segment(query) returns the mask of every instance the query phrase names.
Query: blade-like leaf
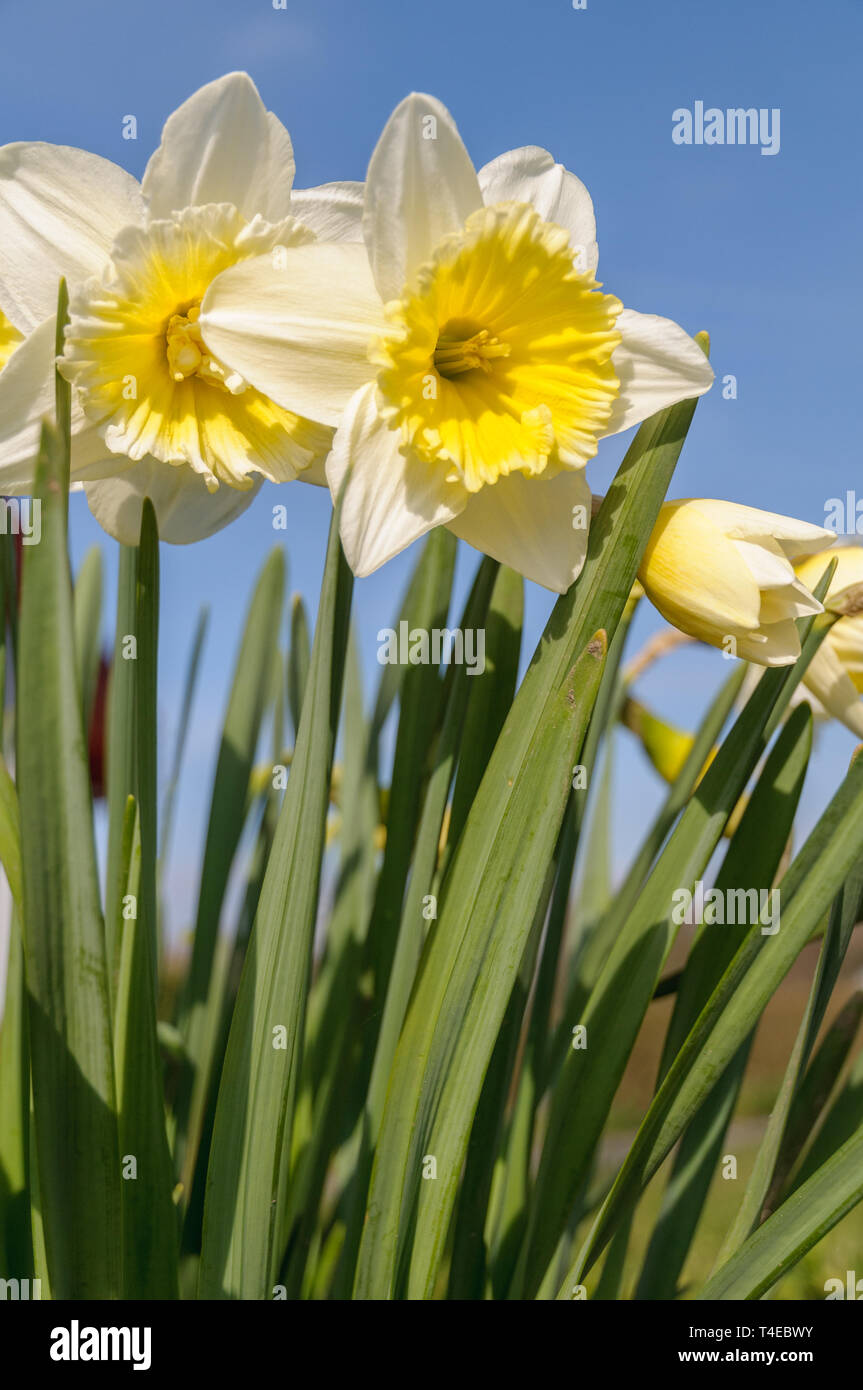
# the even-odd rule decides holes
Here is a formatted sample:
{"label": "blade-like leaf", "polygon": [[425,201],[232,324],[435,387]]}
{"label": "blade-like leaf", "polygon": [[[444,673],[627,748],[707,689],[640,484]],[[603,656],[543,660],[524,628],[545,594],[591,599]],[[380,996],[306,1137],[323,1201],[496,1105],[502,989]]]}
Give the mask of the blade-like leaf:
{"label": "blade-like leaf", "polygon": [[89,726],[101,655],[102,558],[100,549],[94,545],[86,554],[76,580],[74,592],[74,607],[77,675],[85,731]]}
{"label": "blade-like leaf", "polygon": [[[687,401],[654,417],[640,428],[592,525],[586,562],[578,582],[558,601],[499,738],[482,783],[486,799],[498,804],[477,811],[480,793],[473,808],[483,853],[473,853],[478,879],[499,828],[500,798],[513,772],[524,765],[544,710],[563,686],[575,656],[584,651],[593,634],[602,627],[613,635],[630,593],[641,554],[649,536],[692,418],[696,402]],[[408,1233],[402,1214],[403,1193],[414,1191],[421,1177],[414,1155],[425,1153],[435,1092],[446,1069],[444,1056],[437,1057],[435,1070],[422,1069],[438,1019],[438,1009],[430,1009],[426,1025],[427,1038],[414,1040],[414,1056],[410,1056],[410,1018],[418,1020],[423,987],[446,989],[448,977],[425,970],[399,1046],[377,1155],[355,1290],[360,1298],[392,1297],[396,1292],[400,1261],[407,1249]],[[441,1227],[428,1245],[414,1275],[414,1287],[423,1286]],[[479,1085],[495,1040],[491,1036],[470,1070],[473,1077],[479,1064]],[[462,895],[453,929],[463,927],[474,901]],[[507,1001],[521,960],[521,949],[511,963]],[[457,1011],[448,1019],[456,1037],[461,1023]],[[444,904],[433,941],[448,942],[441,932]],[[452,1199],[453,1174],[447,1173],[448,1201]],[[449,875],[444,889],[450,896],[453,876]],[[458,953],[458,935],[451,939],[451,949]],[[472,979],[472,969],[465,969],[465,980]]]}
{"label": "blade-like leaf", "polygon": [[330,782],[330,771],[337,728],[352,583],[338,540],[339,507],[333,516],[307,688],[291,771],[246,958],[219,1091],[206,1192],[200,1280],[201,1297],[270,1298],[281,1261],[294,1106],[301,1066],[305,1011]]}
{"label": "blade-like leaf", "polygon": [[119,1159],[105,939],[96,872],[88,766],[79,701],[68,698],[76,683],[73,611],[65,539],[66,494],[62,485],[69,468],[57,433],[44,426],[34,488],[42,510],[42,543],[25,550],[22,591],[17,747],[17,767],[21,816],[25,942],[37,1159],[48,1266],[53,1294],[59,1298],[110,1298],[119,1295],[121,1239]]}
{"label": "blade-like leaf", "polygon": [[160,1056],[157,1038],[152,951],[141,884],[142,870],[141,826],[134,798],[129,798],[123,844],[127,873],[123,918],[118,931],[121,938],[114,1033],[121,1158],[123,1169],[123,1296],[128,1299],[177,1298],[177,1215],[171,1198],[172,1168],[166,1133]]}
{"label": "blade-like leaf", "polygon": [[751,928],[670,1067],[616,1181],[572,1272],[574,1284],[602,1247],[612,1209],[626,1204],[627,1197],[646,1184],[752,1029],[770,997],[813,932],[821,916],[824,902],[832,900],[863,848],[863,766],[854,764],[783,880],[781,931],[765,937],[757,923]]}
{"label": "blade-like leaf", "polygon": [[299,728],[301,717],[303,698],[308,678],[311,656],[311,651],[308,622],[305,606],[300,595],[294,595],[291,606],[290,637],[287,671],[288,704],[294,729],[295,737]]}
{"label": "blade-like leaf", "polygon": [[[556,1084],[531,1215],[531,1225],[521,1265],[522,1292],[534,1295],[551,1261],[563,1225],[582,1182],[666,958],[679,928],[673,917],[675,891],[692,887],[705,871],[727,823],[818,640],[822,640],[827,627],[821,625],[816,635],[808,634],[804,653],[795,665],[767,671],[692,796],[615,941],[584,1009],[571,1023],[586,1027],[587,1047],[570,1050]],[[571,1123],[577,1107],[579,1123]]]}
{"label": "blade-like leaf", "polygon": [[863,1198],[863,1128],[859,1130],[759,1227],[729,1261],[709,1279],[698,1295],[702,1300],[753,1300],[761,1297]]}
{"label": "blade-like leaf", "polygon": [[191,1187],[220,1019],[221,995],[211,984],[221,911],[231,869],[248,810],[248,787],[266,704],[272,688],[271,675],[282,612],[285,568],[282,551],[274,548],[262,568],[248,610],[227,706],[213,788],[201,875],[192,957],[182,996],[178,1023],[185,1040],[189,1065],[183,1071],[176,1107],[175,1168],[187,1193]]}
{"label": "blade-like leaf", "polygon": [[170,773],[163,800],[160,827],[159,862],[158,867],[160,882],[164,874],[171,843],[176,796],[194,696],[197,684],[201,656],[209,618],[209,610],[205,605],[200,612],[190,652],[179,716]]}
{"label": "blade-like leaf", "polygon": [[[714,1091],[709,1095],[683,1135],[636,1292],[639,1298],[672,1298],[714,1173],[750,1050],[751,1036],[742,1044]],[[721,891],[737,888],[762,890],[772,886],[793,824],[810,754],[812,720],[806,705],[795,710],[771,752],[736,829],[714,886]],[[730,925],[718,930],[705,925],[691,949],[676,998],[659,1072],[664,1075],[740,944],[741,931]]]}

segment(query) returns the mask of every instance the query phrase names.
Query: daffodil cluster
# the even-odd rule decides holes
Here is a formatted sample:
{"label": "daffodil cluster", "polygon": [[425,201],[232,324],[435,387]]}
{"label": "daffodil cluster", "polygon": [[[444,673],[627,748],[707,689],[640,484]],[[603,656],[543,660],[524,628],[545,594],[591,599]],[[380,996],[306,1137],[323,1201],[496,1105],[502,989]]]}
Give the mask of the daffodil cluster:
{"label": "daffodil cluster", "polygon": [[[0,149],[0,489],[11,494],[30,491],[39,425],[52,406],[58,280],[69,284],[69,316],[59,368],[73,388],[71,478],[106,531],[126,545],[137,541],[144,496],[154,501],[161,539],[181,543],[208,536],[246,509],[263,481],[321,483],[343,499],[340,536],[356,575],[369,574],[434,527],[445,526],[465,541],[553,591],[566,592],[584,565],[592,501],[584,471],[603,439],[710,388],[714,376],[702,348],[674,321],[627,308],[597,280],[598,250],[593,203],[583,183],[538,146],[510,150],[476,170],[449,112],[434,97],[414,94],[397,106],[372,153],[365,183],[337,183],[296,191],[292,139],[245,75],[235,72],[199,90],[170,117],[140,184],[116,165],[82,150],[20,143]],[[834,537],[820,528],[726,503],[696,500],[665,505],[639,576],[661,613],[684,631],[764,665],[785,664],[800,652],[794,619],[820,609],[791,561],[822,550]]]}

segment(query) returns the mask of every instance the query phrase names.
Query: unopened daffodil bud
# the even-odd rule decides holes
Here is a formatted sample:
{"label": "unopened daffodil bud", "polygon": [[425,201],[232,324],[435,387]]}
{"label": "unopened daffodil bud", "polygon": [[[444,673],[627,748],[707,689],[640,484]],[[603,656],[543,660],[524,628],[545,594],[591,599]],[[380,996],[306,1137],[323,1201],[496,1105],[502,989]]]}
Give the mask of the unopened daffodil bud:
{"label": "unopened daffodil bud", "polygon": [[822,612],[822,606],[795,574],[790,558],[814,555],[828,548],[835,540],[834,533],[821,527],[738,504],[707,499],[688,499],[664,503],[644,554],[638,576],[650,600],[674,627],[731,655],[766,666],[791,665],[801,653],[795,619]]}
{"label": "unopened daffodil bud", "polygon": [[[863,611],[840,617],[828,632],[812,660],[804,677],[805,686],[815,697],[828,715],[838,719],[859,737],[863,738],[863,704],[860,697],[863,692]],[[824,604],[829,608],[847,591],[863,582],[863,546],[848,546],[836,550],[832,556],[838,563]],[[818,559],[810,556],[795,566],[798,577],[805,585],[815,584],[820,576]]]}

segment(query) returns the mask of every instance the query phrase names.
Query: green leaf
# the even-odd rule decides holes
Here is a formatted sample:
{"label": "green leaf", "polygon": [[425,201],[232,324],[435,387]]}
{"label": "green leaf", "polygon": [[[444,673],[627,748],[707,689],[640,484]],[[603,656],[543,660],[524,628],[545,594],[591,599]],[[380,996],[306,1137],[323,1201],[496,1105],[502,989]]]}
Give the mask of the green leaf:
{"label": "green leaf", "polygon": [[[343,1150],[342,1174],[349,1173],[346,1192],[342,1192],[343,1216],[335,1297],[349,1297],[362,1227],[370,1169],[368,1139],[364,1131],[363,1101],[374,1054],[381,1011],[372,1012],[371,1002],[374,980],[369,965],[375,946],[370,934],[378,893],[376,840],[380,816],[379,771],[381,734],[394,702],[402,692],[408,667],[395,662],[382,664],[370,721],[363,720],[361,691],[348,663],[343,744],[345,749],[340,868],[334,909],[328,928],[324,959],[311,994],[309,1013],[309,1082],[315,1082],[311,1142],[291,1194],[291,1211],[306,1213],[323,1185],[326,1159],[339,1134],[353,1132]],[[452,540],[423,546],[394,620],[394,631],[433,627],[445,621],[452,573]],[[402,803],[410,809],[413,791],[409,784],[403,788]],[[418,681],[405,703],[419,704]],[[395,881],[398,862],[391,858],[390,876]],[[303,1250],[293,1252],[294,1274]],[[402,837],[410,855],[409,835]],[[308,1111],[309,1091],[302,1096]],[[435,695],[440,684],[435,674]]]}
{"label": "green leaf", "polygon": [[[638,1284],[638,1298],[673,1298],[694,1231],[715,1172],[725,1132],[734,1107],[752,1042],[752,1034],[741,1045],[724,1074],[684,1132]],[[773,884],[791,831],[811,751],[812,723],[808,705],[796,708],[769,756],[733,836],[714,886],[721,891],[738,888],[768,889]],[[740,932],[730,925],[720,930],[704,925],[692,947],[681,980],[663,1052],[659,1079],[664,1075],[740,945]]]}
{"label": "green leaf", "polygon": [[[468,666],[450,667],[444,716],[418,829],[409,885],[406,893],[366,1102],[370,1137],[375,1141],[383,1112],[386,1085],[421,953],[425,929],[431,918],[427,909],[436,910],[432,886],[438,855],[442,826],[454,770],[459,753],[472,680]],[[487,612],[498,571],[498,563],[486,557],[480,564],[460,625],[462,631],[484,630]]]}
{"label": "green leaf", "polygon": [[213,969],[222,907],[229,876],[248,811],[248,787],[266,705],[272,689],[272,667],[277,651],[285,582],[285,566],[282,551],[276,547],[264,562],[250,603],[235,666],[224,722],[214,781],[201,875],[191,961],[181,1000],[178,1025],[185,1038],[189,1065],[183,1070],[176,1106],[175,1168],[187,1194],[191,1188],[221,1018],[222,995],[213,985]]}
{"label": "green leaf", "polygon": [[863,1123],[863,1053],[859,1053],[852,1067],[847,1080],[829,1107],[817,1132],[806,1150],[802,1161],[794,1173],[789,1190],[794,1191],[804,1182],[846,1142]]}
{"label": "green leaf", "polygon": [[246,958],[220,1085],[208,1173],[200,1279],[200,1297],[269,1299],[281,1263],[295,1098],[301,1069],[305,1011],[330,784],[330,771],[337,728],[352,583],[338,540],[339,506],[334,510],[307,688],[291,771]]}
{"label": "green leaf", "polygon": [[[585,564],[578,582],[556,604],[497,743],[472,812],[485,848],[476,865],[490,852],[499,823],[500,797],[512,772],[525,763],[545,707],[563,687],[575,656],[584,652],[593,634],[602,628],[613,636],[630,594],[642,552],[649,537],[691,421],[696,402],[690,400],[657,415],[640,428],[592,524]],[[395,1294],[400,1260],[408,1238],[401,1211],[402,1191],[420,1181],[418,1167],[411,1167],[411,1154],[428,1139],[426,1127],[438,1077],[446,1070],[443,1057],[423,1075],[421,1064],[431,1037],[410,1056],[407,1042],[409,1021],[417,1016],[419,988],[399,1047],[387,1107],[378,1151],[356,1285],[357,1297],[391,1297]],[[487,1037],[481,1058],[473,1058],[472,1077],[480,1060],[483,1071],[495,1041]],[[520,963],[520,953],[511,965],[510,984],[504,995],[504,1008]],[[478,813],[482,788],[488,785],[483,801],[493,799],[498,805]],[[470,903],[463,897],[454,928],[456,932]],[[430,1011],[427,1028],[436,1028],[438,1011]],[[429,990],[432,973],[424,970],[421,982]],[[447,1173],[447,1201],[451,1200],[452,1174]],[[423,1266],[434,1251],[430,1243],[423,1253]],[[440,920],[433,940],[444,940]],[[451,874],[443,887],[450,894]],[[422,1274],[418,1265],[414,1285]],[[424,1120],[418,1116],[422,1100]],[[458,1013],[450,1021],[457,1027]],[[530,871],[538,872],[535,859]]]}
{"label": "green leaf", "polygon": [[[570,672],[539,710],[517,699],[480,788],[442,890],[438,920],[429,940],[395,1059],[375,1163],[355,1293],[360,1298],[393,1296],[399,1275],[399,1226],[404,1257],[408,1256],[402,1219],[416,1202],[416,1231],[407,1296],[428,1298],[448,1226],[471,1126],[486,1070],[518,970],[562,820],[572,773],[598,689],[606,651],[605,633],[594,635]],[[421,1183],[421,1168],[427,1153],[440,1165],[434,1182]],[[527,748],[519,748],[524,737],[517,715],[526,726]]]}
{"label": "green leaf", "polygon": [[[786,1180],[795,1162],[815,1130],[853,1047],[863,1020],[863,991],[857,990],[846,1002],[825,1034],[818,1050],[794,1093],[780,1150],[764,1206],[764,1215],[769,1214],[779,1203]],[[824,1157],[840,1146],[834,1143]]]}
{"label": "green leaf", "polygon": [[93,546],[85,556],[78,574],[74,591],[74,606],[76,663],[85,732],[89,727],[101,656],[102,557],[98,546]]}
{"label": "green leaf", "polygon": [[863,847],[863,766],[854,764],[782,881],[781,931],[764,937],[758,924],[752,926],[680,1049],[655,1097],[611,1193],[578,1260],[573,1283],[601,1248],[608,1212],[623,1199],[627,1187],[630,1192],[646,1184],[730,1062],[820,920],[824,901],[832,900]]}
{"label": "green leaf", "polygon": [[11,914],[3,1016],[0,1025],[0,1265],[6,1278],[27,1279],[34,1273],[30,1218],[29,1143],[30,1117],[30,1073],[24,964],[19,915],[16,907]]}
{"label": "green leaf", "polygon": [[69,468],[58,434],[45,425],[36,468],[35,491],[42,509],[42,543],[25,549],[22,591],[17,746],[17,767],[21,816],[25,942],[37,1159],[48,1265],[55,1298],[114,1298],[120,1293],[120,1177],[105,939],[96,872],[88,766],[79,701],[68,696],[76,687],[74,624],[65,539],[66,495],[63,484]]}
{"label": "green leaf", "polygon": [[[693,794],[616,939],[583,1010],[573,1022],[586,1026],[588,1048],[570,1050],[556,1085],[535,1192],[530,1231],[523,1258],[524,1293],[534,1295],[553,1255],[561,1230],[586,1171],[678,927],[672,918],[675,891],[692,886],[705,871],[726,825],[818,640],[826,630],[822,626],[813,642],[807,636],[806,653],[794,666],[768,669]],[[579,1124],[571,1123],[577,1106]]]}
{"label": "green leaf", "polygon": [[20,815],[17,790],[0,753],[0,861],[5,872],[15,907],[21,913],[23,906]]}
{"label": "green leaf", "polygon": [[301,717],[303,698],[307,683],[311,657],[311,651],[308,622],[305,606],[301,596],[294,595],[291,608],[290,637],[287,671],[288,693],[288,703],[295,735],[299,728]]}
{"label": "green leaf", "polygon": [[843,923],[841,909],[834,910],[823,941],[811,990],[779,1091],[772,1108],[739,1208],[723,1242],[716,1263],[722,1265],[742,1243],[762,1217],[762,1210],[775,1177],[780,1154],[785,1144],[791,1109],[799,1083],[819,1030],[855,924],[856,914],[847,914]]}
{"label": "green leaf", "polygon": [[675,783],[670,789],[622,883],[616,891],[607,911],[589,932],[579,937],[572,970],[572,981],[564,1014],[564,1033],[566,1020],[580,1015],[586,1001],[595,985],[602,967],[638,900],[649,872],[672,827],[689,800],[704,770],[705,764],[734,705],[746,673],[746,666],[741,662],[720,689],[711,704],[696,734],[693,744]]}
{"label": "green leaf", "polygon": [[[383,1008],[395,952],[404,896],[421,808],[423,791],[429,769],[429,757],[442,713],[443,685],[437,668],[431,663],[406,666],[400,688],[400,711],[386,823],[387,837],[369,932],[369,943],[374,973],[375,999]],[[437,527],[426,540],[420,564],[421,583],[411,615],[401,625],[405,639],[415,629],[426,633],[446,627],[456,550],[455,536],[443,527]]]}
{"label": "green leaf", "polygon": [[524,610],[524,582],[521,575],[506,566],[500,566],[486,625],[486,663],[484,671],[472,678],[464,735],[453,792],[445,858],[447,864],[458,840],[487,765],[512,703],[517,683]]}
{"label": "green leaf", "polygon": [[108,696],[107,739],[107,795],[109,816],[105,895],[106,915],[109,927],[106,944],[110,987],[113,995],[121,941],[114,934],[114,927],[120,919],[120,904],[125,888],[122,843],[127,800],[136,790],[135,696],[136,692],[136,674],[130,639],[135,636],[137,547],[119,546],[116,627]]}
{"label": "green leaf", "polygon": [[700,1300],[753,1300],[761,1297],[863,1198],[863,1131],[862,1127],[756,1230],[730,1260],[708,1280],[698,1295]]}
{"label": "green leaf", "polygon": [[[465,664],[450,667],[444,689],[443,717],[418,826],[410,876],[402,910],[380,1026],[357,1139],[357,1157],[351,1196],[351,1210],[343,1258],[356,1247],[369,1177],[371,1156],[380,1126],[389,1074],[421,953],[425,929],[437,902],[432,890],[445,810],[456,762],[461,747],[469,695],[475,678]],[[422,686],[406,673],[402,699],[406,733],[397,740],[394,786],[407,790],[414,760],[426,760],[431,729],[423,729],[419,711],[425,710],[429,723],[435,712],[434,700],[441,694],[437,669],[429,666]],[[487,557],[480,564],[460,625],[461,631],[483,629],[499,566]],[[426,630],[440,626],[445,617],[452,574],[452,546],[438,547],[441,575],[429,589],[438,611],[429,610]],[[395,846],[399,867],[411,849],[406,835]],[[404,818],[407,796],[402,792],[402,808],[391,809],[391,817]]]}
{"label": "green leaf", "polygon": [[141,824],[134,798],[129,798],[122,845],[127,869],[125,912],[117,930],[121,939],[114,1035],[121,1156],[123,1164],[123,1296],[127,1299],[170,1299],[178,1297],[177,1253],[178,1237],[176,1214],[172,1199],[172,1165],[166,1134],[160,1050],[157,1037],[152,948],[141,888],[142,868]]}
{"label": "green leaf", "polygon": [[470,1134],[463,1177],[458,1195],[447,1298],[452,1299],[482,1298],[489,1276],[494,1297],[507,1281],[508,1258],[522,1216],[529,1179],[530,1141],[535,1100],[534,1070],[522,1062],[513,1114],[506,1124],[506,1107],[513,1081],[524,1022],[554,879],[553,864],[547,873],[517,977],[483,1083]]}
{"label": "green leaf", "polygon": [[200,661],[209,618],[209,610],[205,605],[200,611],[190,652],[180,709],[180,715],[178,724],[170,773],[163,801],[160,828],[159,863],[158,868],[160,882],[164,875],[172,838],[175,801],[199,671]]}

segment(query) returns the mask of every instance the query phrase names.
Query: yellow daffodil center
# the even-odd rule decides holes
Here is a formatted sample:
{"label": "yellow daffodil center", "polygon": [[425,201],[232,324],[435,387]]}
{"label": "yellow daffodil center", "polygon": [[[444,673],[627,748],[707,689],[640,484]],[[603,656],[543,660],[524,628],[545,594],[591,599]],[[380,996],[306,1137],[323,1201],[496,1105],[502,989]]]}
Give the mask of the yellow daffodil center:
{"label": "yellow daffodil center", "polygon": [[433,358],[434,365],[441,376],[451,379],[463,373],[479,369],[489,373],[492,369],[491,364],[494,359],[510,356],[512,346],[502,342],[485,327],[464,337],[466,330],[457,324],[450,324],[439,336]]}
{"label": "yellow daffodil center", "polygon": [[18,346],[23,340],[23,336],[0,310],[0,371],[4,368]]}
{"label": "yellow daffodil center", "polygon": [[190,465],[214,492],[221,483],[241,490],[252,487],[255,473],[277,482],[291,479],[328,450],[333,433],[275,405],[209,350],[199,324],[201,301],[213,279],[222,271],[248,257],[313,240],[313,234],[292,219],[273,226],[258,218],[249,224],[231,204],[187,208],[171,218],[123,230],[115,241],[108,275],[85,285],[72,299],[61,371],[75,384],[85,413],[102,431],[108,450],[138,460],[151,456],[168,465]]}
{"label": "yellow daffodil center", "polygon": [[204,342],[199,324],[200,303],[188,307],[185,313],[174,313],[169,319],[166,334],[166,353],[172,377],[175,382],[182,382],[192,375],[235,396],[247,389],[247,383],[241,375],[228,369],[209,350]]}
{"label": "yellow daffodil center", "polygon": [[392,330],[372,348],[383,412],[423,461],[473,492],[512,472],[550,476],[563,467],[580,468],[596,453],[597,441],[606,428],[619,387],[611,356],[621,339],[615,325],[622,306],[616,298],[602,293],[591,272],[577,270],[567,231],[544,220],[527,204],[507,203],[481,209],[469,217],[463,230],[444,239],[401,299],[386,307]]}

